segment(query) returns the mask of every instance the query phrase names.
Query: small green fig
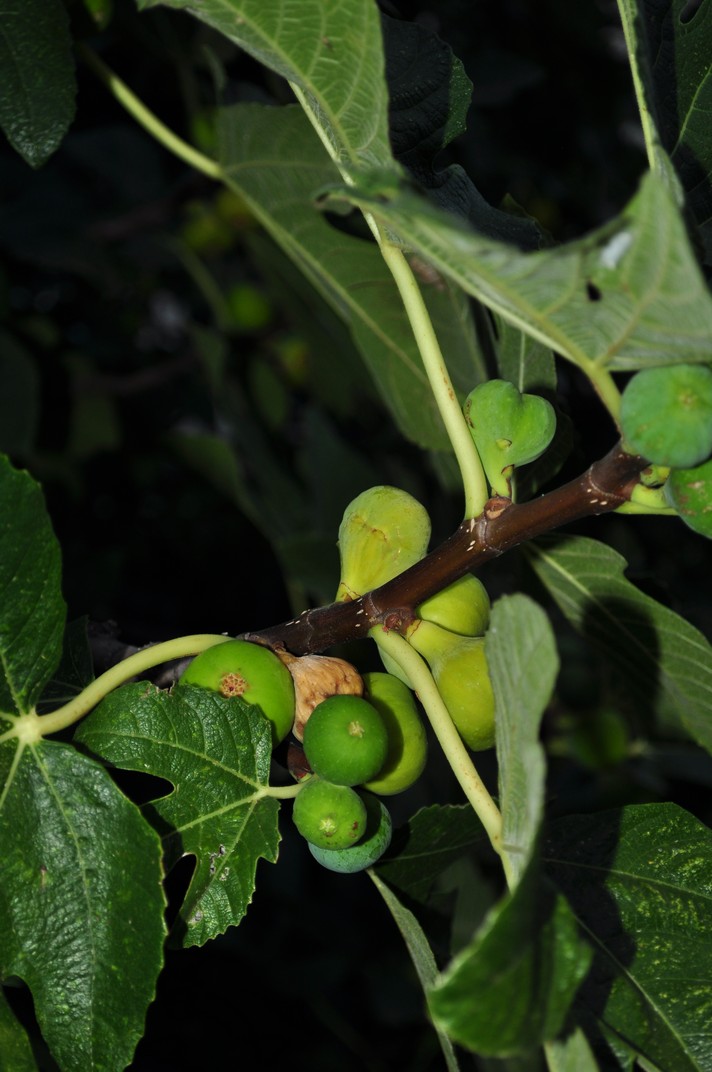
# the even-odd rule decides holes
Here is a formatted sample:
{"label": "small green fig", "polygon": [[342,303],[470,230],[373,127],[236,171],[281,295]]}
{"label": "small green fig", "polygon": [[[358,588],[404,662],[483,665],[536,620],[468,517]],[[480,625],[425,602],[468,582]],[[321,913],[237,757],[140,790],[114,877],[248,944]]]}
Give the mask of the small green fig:
{"label": "small green fig", "polygon": [[493,747],[495,736],[494,708],[495,703],[485,655],[483,637],[470,638],[456,635],[431,622],[420,621],[408,633],[408,641],[428,662],[439,692],[457,729],[465,743],[475,752]]}
{"label": "small green fig", "polygon": [[691,468],[706,460],[712,453],[712,368],[700,365],[679,364],[641,370],[634,375],[622,393],[620,420],[626,448],[641,455],[655,464],[680,468]]}
{"label": "small green fig", "polygon": [[514,468],[532,462],[542,454],[552,441],[556,428],[556,414],[550,403],[540,396],[521,393],[509,380],[493,379],[477,386],[467,397],[464,408],[464,414],[491,486],[496,494],[509,498],[511,494],[511,477]]}
{"label": "small green fig", "polygon": [[304,782],[294,802],[293,811],[293,820],[300,833],[310,844],[330,852],[352,846],[363,836],[367,828],[367,813],[365,804],[359,795],[351,788],[334,784],[313,776]]}
{"label": "small green fig", "polygon": [[392,836],[392,820],[386,807],[378,798],[369,793],[361,793],[366,811],[366,828],[364,834],[358,843],[343,849],[325,849],[313,843],[309,843],[309,849],[313,857],[324,867],[335,872],[352,874],[372,866],[389,848]]}
{"label": "small green fig", "polygon": [[352,600],[384,584],[420,560],[426,554],[431,532],[430,519],[424,507],[406,491],[390,486],[376,486],[365,491],[355,498],[345,510],[339,529],[339,549],[341,565],[340,582],[336,596],[337,601]]}
{"label": "small green fig", "polygon": [[490,611],[490,599],[482,582],[472,574],[467,574],[422,603],[415,609],[420,618],[433,622],[452,632],[465,636],[483,636],[489,623]]}
{"label": "small green fig", "polygon": [[712,540],[712,458],[702,464],[693,468],[672,470],[665,485],[665,496],[669,503],[674,507],[685,524],[699,534]]}
{"label": "small green fig", "polygon": [[361,784],[375,777],[382,768],[387,756],[388,738],[385,723],[375,706],[363,698],[352,695],[336,695],[326,699],[313,710],[304,728],[303,741],[305,755],[312,770],[321,778],[339,785],[352,786]]}
{"label": "small green fig", "polygon": [[364,782],[365,788],[380,795],[391,795],[399,793],[411,786],[421,775],[427,761],[427,739],[425,729],[411,690],[401,681],[388,673],[366,672],[363,677],[368,699],[378,710],[385,724],[388,740],[388,747],[385,761],[376,778]]}
{"label": "small green fig", "polygon": [[239,639],[226,639],[225,643],[217,644],[196,656],[180,677],[179,683],[202,686],[227,697],[238,696],[248,703],[258,705],[272,725],[273,747],[282,741],[290,731],[294,717],[295,701],[294,688],[289,671],[277,655],[267,647]]}

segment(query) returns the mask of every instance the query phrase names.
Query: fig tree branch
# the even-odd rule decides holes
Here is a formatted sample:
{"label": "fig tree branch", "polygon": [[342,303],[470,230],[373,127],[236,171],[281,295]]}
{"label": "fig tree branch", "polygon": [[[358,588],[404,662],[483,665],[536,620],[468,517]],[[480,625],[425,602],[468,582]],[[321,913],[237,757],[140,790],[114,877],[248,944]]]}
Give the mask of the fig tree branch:
{"label": "fig tree branch", "polygon": [[386,584],[356,600],[306,610],[296,618],[276,626],[244,634],[245,639],[290,651],[297,655],[319,652],[337,644],[364,637],[376,624],[400,631],[412,618],[417,605],[469,571],[475,571],[480,565],[529,540],[577,520],[610,512],[628,501],[642,471],[649,464],[644,458],[625,453],[618,443],[608,454],[594,463],[579,477],[529,502],[518,504],[502,498],[490,499],[479,517],[463,522],[454,533],[419,562]]}

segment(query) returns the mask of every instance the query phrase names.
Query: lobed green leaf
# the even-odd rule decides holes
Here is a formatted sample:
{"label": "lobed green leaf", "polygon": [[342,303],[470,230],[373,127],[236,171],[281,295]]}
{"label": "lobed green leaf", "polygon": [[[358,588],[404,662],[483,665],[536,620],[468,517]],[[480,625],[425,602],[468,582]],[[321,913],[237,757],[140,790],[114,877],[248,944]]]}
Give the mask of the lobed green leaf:
{"label": "lobed green leaf", "polygon": [[163,833],[167,869],[187,854],[196,856],[196,867],[179,913],[175,936],[186,946],[199,945],[241,921],[251,900],[259,857],[275,862],[279,837],[277,823],[278,801],[263,794],[268,781],[272,746],[270,725],[260,711],[236,698],[228,699],[203,688],[182,686],[170,695],[142,682],[126,686],[107,697],[81,725],[76,739],[107,761],[121,768],[145,772],[169,780],[174,789],[145,807],[145,813]]}
{"label": "lobed green leaf", "polygon": [[4,991],[0,987],[0,1056],[7,1067],[15,1072],[38,1072],[38,1065],[35,1061],[27,1034],[22,1026],[16,1018],[5,996]]}
{"label": "lobed green leaf", "polygon": [[597,957],[577,999],[579,1017],[586,1025],[596,1024],[598,1037],[629,1067],[631,1051],[645,1062],[644,1067],[696,1072],[709,1068],[712,1057],[712,972],[712,832],[675,804],[652,804],[563,819],[553,824],[544,851],[547,872],[568,900],[579,923],[593,942]]}
{"label": "lobed green leaf", "polygon": [[120,792],[104,769],[71,746],[45,742],[25,747],[13,740],[0,745],[0,778],[5,787],[0,802],[0,978],[19,977],[31,988],[40,1029],[63,1072],[87,1072],[88,1068],[119,1072],[126,1067],[143,1032],[147,1007],[154,997],[156,980],[162,965],[164,899],[161,884],[160,840],[132,803]]}
{"label": "lobed green leaf", "polygon": [[611,663],[621,670],[626,686],[635,692],[642,712],[650,711],[685,728],[707,751],[712,751],[712,648],[703,635],[680,616],[639,591],[624,575],[626,561],[616,551],[593,539],[573,536],[542,537],[526,546],[529,560],[537,575],[572,625],[605,652]]}

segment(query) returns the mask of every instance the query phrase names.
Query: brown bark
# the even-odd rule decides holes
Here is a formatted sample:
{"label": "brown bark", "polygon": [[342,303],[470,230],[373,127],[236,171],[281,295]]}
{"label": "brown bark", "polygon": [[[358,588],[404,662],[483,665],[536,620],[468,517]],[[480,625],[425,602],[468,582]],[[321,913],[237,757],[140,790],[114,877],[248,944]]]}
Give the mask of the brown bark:
{"label": "brown bark", "polygon": [[609,512],[628,501],[641,471],[649,464],[644,459],[624,453],[618,443],[606,456],[594,463],[578,478],[529,502],[518,504],[499,498],[490,499],[480,517],[464,521],[452,535],[419,562],[386,584],[354,601],[305,610],[298,618],[266,629],[244,634],[244,638],[299,655],[323,651],[336,644],[364,637],[373,626],[380,624],[397,629],[412,618],[417,605],[469,571],[526,541],[576,520]]}

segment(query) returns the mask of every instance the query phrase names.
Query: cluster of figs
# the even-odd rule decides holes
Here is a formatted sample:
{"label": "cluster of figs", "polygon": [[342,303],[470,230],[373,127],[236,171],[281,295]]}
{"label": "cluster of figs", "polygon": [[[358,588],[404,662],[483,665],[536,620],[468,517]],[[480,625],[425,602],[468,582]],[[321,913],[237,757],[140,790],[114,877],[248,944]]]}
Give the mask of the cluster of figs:
{"label": "cluster of figs", "polygon": [[[423,772],[427,756],[427,737],[417,696],[400,668],[383,654],[384,670],[360,673],[351,663],[330,655],[296,656],[238,638],[213,646],[196,657],[182,674],[179,685],[201,686],[257,705],[270,722],[274,747],[292,735],[293,747],[300,749],[300,762],[289,766],[300,787],[294,802],[293,819],[314,857],[329,870],[351,873],[371,866],[389,847],[392,829],[390,814],[382,799],[410,788]],[[494,744],[494,701],[485,659],[483,638],[489,621],[490,601],[483,584],[470,573],[418,606],[405,638],[426,659],[445,704],[466,745],[476,751]],[[376,486],[362,493],[347,506],[339,530],[341,575],[336,601],[353,600],[390,580],[426,555],[432,529],[426,509],[406,491],[390,486]]]}

